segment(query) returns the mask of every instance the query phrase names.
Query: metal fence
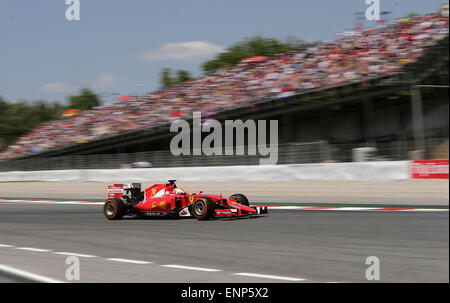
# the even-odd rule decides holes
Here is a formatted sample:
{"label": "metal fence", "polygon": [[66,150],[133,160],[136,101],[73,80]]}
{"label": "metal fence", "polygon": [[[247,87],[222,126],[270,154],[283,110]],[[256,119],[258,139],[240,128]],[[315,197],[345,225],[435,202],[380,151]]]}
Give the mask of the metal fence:
{"label": "metal fence", "polygon": [[[214,155],[210,156],[202,155],[197,156],[191,155],[174,156],[170,151],[152,151],[148,152],[66,156],[5,161],[0,163],[0,171],[13,171],[18,170],[22,171],[68,169],[107,169],[122,168],[138,162],[148,162],[153,167],[221,166],[238,165],[259,165],[261,159],[269,156],[253,155],[248,155],[246,146],[244,155]],[[377,152],[370,160],[404,160],[408,159],[410,151],[414,150],[414,143],[410,141],[393,141],[384,143],[360,144],[330,144],[326,141],[306,143],[293,143],[278,145],[278,159],[277,164],[290,164],[332,162],[347,162],[352,161],[352,152],[355,147],[375,147]],[[431,151],[433,147],[447,139],[428,139],[425,157],[431,157]]]}
{"label": "metal fence", "polygon": [[[376,153],[371,160],[376,161],[388,161],[411,160],[410,152],[417,149],[413,140],[397,140],[395,141],[373,143],[355,144],[335,144],[330,146],[331,151],[330,152],[332,160],[338,162],[348,162],[352,161],[353,149],[360,147],[372,147],[376,148]],[[449,140],[446,138],[429,138],[425,140],[425,146],[422,155],[423,159],[431,159],[435,157],[435,147]],[[448,160],[448,153],[446,157]]]}

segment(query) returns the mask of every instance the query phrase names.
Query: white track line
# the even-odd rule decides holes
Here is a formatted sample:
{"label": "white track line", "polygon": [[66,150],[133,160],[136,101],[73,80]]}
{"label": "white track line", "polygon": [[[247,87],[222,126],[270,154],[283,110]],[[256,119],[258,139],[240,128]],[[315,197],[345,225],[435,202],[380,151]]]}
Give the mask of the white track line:
{"label": "white track line", "polygon": [[[0,264],[0,272],[2,271],[14,274],[25,279],[31,280],[39,282],[54,283],[63,283],[63,282],[55,280],[42,276],[5,266]],[[253,277],[298,282],[305,281],[306,279],[290,277],[279,276],[250,273],[231,273],[235,275]],[[188,266],[172,264],[168,264],[166,265],[160,265],[161,267],[208,272],[218,272],[224,270],[209,268]],[[152,264],[153,262],[129,259],[119,258],[105,258],[105,260],[109,261],[126,263],[139,264],[139,265]],[[52,253],[60,255],[74,256],[88,258],[95,258],[99,256],[76,253],[68,252],[54,252]],[[51,250],[37,248],[27,247],[16,247],[16,249],[29,251],[40,252],[51,252]],[[16,246],[5,244],[0,244],[0,247],[14,247]]]}
{"label": "white track line", "polygon": [[6,199],[0,199],[0,203],[19,203],[40,204],[64,204],[85,205],[103,205],[104,203],[105,202],[87,201],[62,201],[42,200],[26,200]]}
{"label": "white track line", "polygon": [[0,247],[8,248],[11,247],[15,247],[12,245],[4,244],[0,244]]}
{"label": "white track line", "polygon": [[447,209],[419,208],[396,208],[395,206],[387,207],[343,207],[339,206],[333,207],[308,206],[268,206],[269,209],[282,210],[286,210],[309,211],[360,211],[383,212],[393,212],[391,211],[398,212],[447,212],[449,211],[448,207]]}
{"label": "white track line", "polygon": [[44,276],[36,274],[26,271],[8,266],[6,265],[0,264],[0,273],[4,273],[17,277],[30,281],[36,282],[47,283],[63,283],[65,282],[61,281]]}
{"label": "white track line", "polygon": [[306,279],[290,277],[277,276],[271,275],[258,274],[250,273],[234,273],[234,275],[244,276],[253,277],[264,278],[269,279],[273,279],[289,281],[305,281]]}
{"label": "white track line", "polygon": [[29,251],[38,252],[50,252],[51,250],[37,248],[27,247],[16,247],[16,249],[21,250]]}
{"label": "white track line", "polygon": [[[291,210],[298,210],[303,208],[307,208],[307,206],[267,206],[269,210],[270,209],[274,209]],[[258,205],[253,205],[256,206],[260,206]]]}
{"label": "white track line", "polygon": [[41,202],[41,204],[52,204],[50,203],[57,204],[64,204],[81,205],[102,205],[105,203],[103,202],[91,202],[73,201],[65,201],[63,202]]}
{"label": "white track line", "polygon": [[205,268],[199,267],[195,267],[179,265],[160,265],[163,267],[174,268],[190,270],[202,271],[209,272],[214,272],[223,271],[219,269]]}
{"label": "white track line", "polygon": [[143,261],[137,260],[126,259],[120,258],[108,258],[104,260],[119,262],[127,263],[140,264],[150,264],[154,262]]}
{"label": "white track line", "polygon": [[[448,209],[422,209],[418,208],[418,209],[409,210],[409,211],[418,212],[447,212],[450,210]],[[399,210],[402,211],[406,211],[404,210]]]}
{"label": "white track line", "polygon": [[67,252],[54,252],[54,254],[62,255],[73,256],[80,257],[91,258],[95,258],[99,256],[91,255],[83,254]]}
{"label": "white track line", "polygon": [[[340,206],[332,207],[310,206],[284,206],[270,205],[266,206],[262,205],[252,205],[255,206],[259,206],[268,207],[269,209],[290,210],[323,211],[384,211],[407,212],[448,212],[450,209],[436,209],[418,208],[396,209],[395,205],[385,208],[376,206],[370,207],[344,207]],[[18,204],[22,203],[35,204],[37,205],[42,204],[51,204],[55,205],[59,204],[68,205],[103,205],[105,202],[89,201],[80,201],[44,200],[38,200],[0,199],[0,204],[5,203],[14,203]],[[393,208],[395,209],[388,209]]]}
{"label": "white track line", "polygon": [[333,209],[331,210],[340,211],[361,211],[370,210],[374,210],[378,209],[378,208],[358,207],[339,207],[341,208]]}

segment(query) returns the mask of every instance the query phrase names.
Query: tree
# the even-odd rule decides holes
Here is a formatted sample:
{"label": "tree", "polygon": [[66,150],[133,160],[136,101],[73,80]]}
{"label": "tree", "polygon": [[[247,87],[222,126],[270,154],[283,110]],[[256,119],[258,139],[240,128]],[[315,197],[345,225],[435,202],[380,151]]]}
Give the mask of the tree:
{"label": "tree", "polygon": [[5,111],[8,106],[8,102],[7,104],[6,102],[0,95],[0,113],[3,113],[4,109]]}
{"label": "tree", "polygon": [[3,119],[0,119],[0,144],[3,148],[12,143],[19,137],[29,132],[41,124],[50,120],[60,117],[62,112],[69,108],[74,108],[82,110],[87,110],[99,105],[100,103],[99,99],[96,94],[87,89],[83,89],[79,95],[69,97],[69,107],[62,106],[60,103],[50,103],[40,100],[29,103],[24,101],[13,103],[8,103],[0,96],[0,115]]}
{"label": "tree", "polygon": [[180,70],[176,71],[176,76],[172,78],[172,73],[171,69],[167,68],[163,68],[161,71],[160,78],[160,83],[163,88],[166,88],[175,85],[179,85],[191,79],[190,73],[188,71],[184,70]]}
{"label": "tree", "polygon": [[82,110],[87,110],[91,109],[96,106],[100,105],[100,101],[97,95],[88,89],[84,87],[79,95],[71,96],[69,98],[69,107],[72,108]]}
{"label": "tree", "polygon": [[177,84],[181,84],[191,79],[190,73],[188,71],[184,70],[178,70],[177,73]]}
{"label": "tree", "polygon": [[254,56],[262,56],[273,57],[279,54],[282,54],[293,50],[297,50],[305,46],[304,42],[293,37],[289,37],[286,42],[281,42],[273,38],[264,38],[256,35],[255,37],[246,39],[228,48],[226,52],[218,54],[216,58],[203,64],[203,71],[208,72],[221,68],[233,66],[239,63],[243,59]]}
{"label": "tree", "polygon": [[171,75],[171,71],[169,68],[165,68],[161,70],[160,82],[162,87],[165,88],[172,86],[173,82],[172,81]]}
{"label": "tree", "polygon": [[407,14],[406,18],[412,19],[416,18],[420,16],[420,14],[412,12],[408,14]]}
{"label": "tree", "polygon": [[48,104],[43,101],[36,101],[32,103],[28,103],[24,101],[15,103],[9,103],[5,101],[0,97],[0,115],[3,119],[0,119],[0,142],[4,142],[4,145],[10,144],[16,140],[16,138],[25,134],[44,122],[55,118],[59,116],[61,112],[61,106],[58,104]]}

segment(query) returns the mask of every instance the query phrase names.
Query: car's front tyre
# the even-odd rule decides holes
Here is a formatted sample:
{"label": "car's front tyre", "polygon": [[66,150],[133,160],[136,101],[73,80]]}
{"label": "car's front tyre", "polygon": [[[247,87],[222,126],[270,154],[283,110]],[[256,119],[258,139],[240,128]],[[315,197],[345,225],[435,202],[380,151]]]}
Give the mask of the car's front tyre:
{"label": "car's front tyre", "polygon": [[215,212],[215,205],[213,201],[208,197],[199,197],[193,204],[192,208],[192,212],[194,217],[199,220],[206,220],[210,219],[214,216]]}
{"label": "car's front tyre", "polygon": [[248,206],[250,205],[248,198],[245,195],[241,194],[233,194],[227,199],[232,200],[233,200],[238,203],[243,205]]}

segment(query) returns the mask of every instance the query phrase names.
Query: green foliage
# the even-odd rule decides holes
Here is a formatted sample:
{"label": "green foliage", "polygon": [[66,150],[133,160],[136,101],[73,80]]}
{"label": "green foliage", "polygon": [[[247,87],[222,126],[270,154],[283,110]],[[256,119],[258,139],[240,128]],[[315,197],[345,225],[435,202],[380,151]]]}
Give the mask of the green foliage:
{"label": "green foliage", "polygon": [[25,102],[11,103],[6,103],[0,96],[0,116],[2,117],[0,120],[0,141],[5,145],[12,143],[19,136],[23,135],[42,123],[55,118],[61,113],[62,107],[58,104],[47,104],[42,101],[37,101],[30,104]]}
{"label": "green foliage", "polygon": [[168,68],[164,68],[163,70],[162,68],[160,79],[161,86],[165,88],[172,86],[173,82],[172,81],[171,74],[171,70]]}
{"label": "green foliage", "polygon": [[8,103],[0,96],[0,150],[4,149],[6,145],[13,143],[17,138],[27,133],[44,122],[61,117],[62,112],[70,108],[74,108],[82,110],[87,110],[100,104],[99,97],[88,89],[83,89],[79,95],[69,97],[69,106],[64,106],[58,103],[47,103],[43,101],[37,101],[29,103],[24,101],[15,103]]}
{"label": "green foliage", "polygon": [[183,84],[182,83],[191,79],[191,76],[189,72],[185,70],[177,70],[176,72],[176,76],[172,77],[172,73],[171,69],[167,68],[165,68],[161,70],[160,79],[160,83],[163,88],[166,88],[175,85]]}
{"label": "green foliage", "polygon": [[82,90],[80,95],[72,96],[69,97],[69,108],[77,109],[82,110],[87,110],[91,109],[96,106],[100,105],[100,101],[97,95],[88,89],[84,88]]}
{"label": "green foliage", "polygon": [[177,73],[177,83],[180,84],[181,84],[191,79],[190,73],[188,71],[182,70],[178,70]]}
{"label": "green foliage", "polygon": [[408,18],[413,19],[419,17],[420,15],[420,14],[412,12],[408,14],[407,13],[406,18]]}
{"label": "green foliage", "polygon": [[290,36],[285,43],[273,38],[265,38],[258,36],[254,37],[245,39],[242,41],[228,48],[226,52],[218,54],[216,58],[203,64],[203,70],[207,72],[221,68],[233,66],[239,63],[243,59],[254,56],[264,56],[271,57],[304,47],[305,43],[301,40],[296,39]]}

